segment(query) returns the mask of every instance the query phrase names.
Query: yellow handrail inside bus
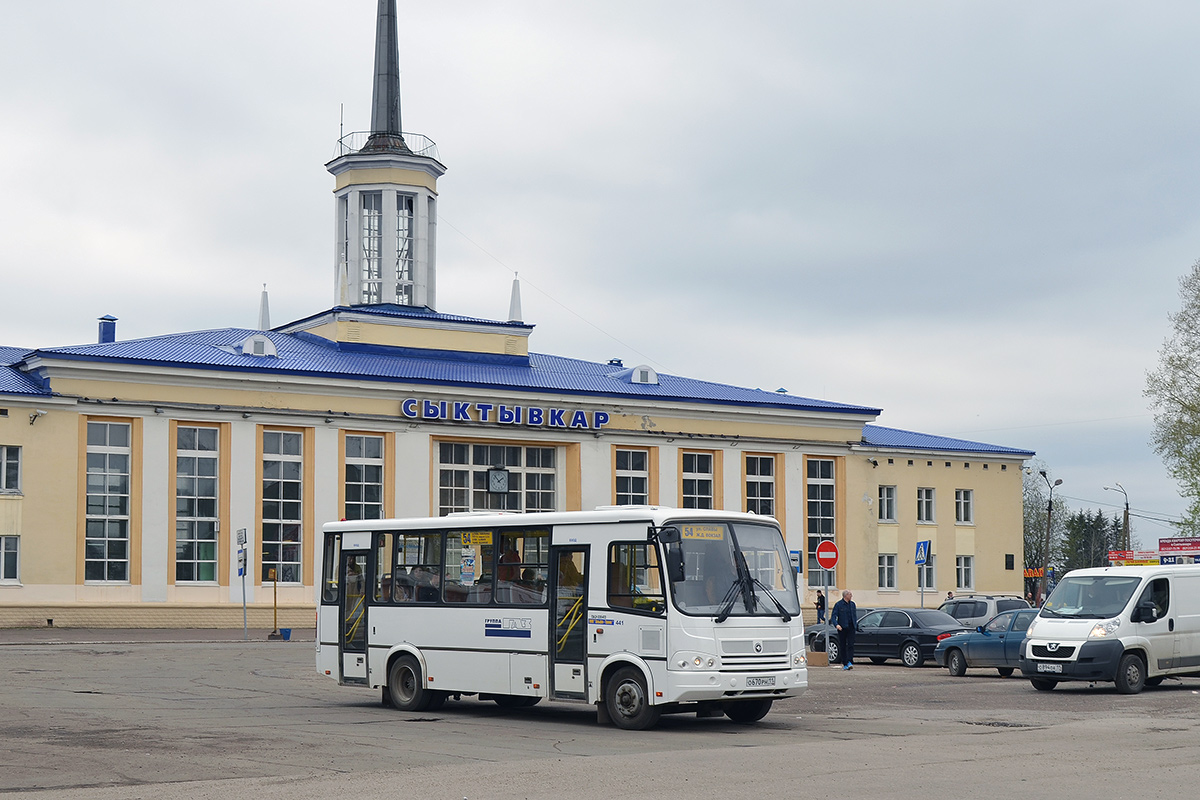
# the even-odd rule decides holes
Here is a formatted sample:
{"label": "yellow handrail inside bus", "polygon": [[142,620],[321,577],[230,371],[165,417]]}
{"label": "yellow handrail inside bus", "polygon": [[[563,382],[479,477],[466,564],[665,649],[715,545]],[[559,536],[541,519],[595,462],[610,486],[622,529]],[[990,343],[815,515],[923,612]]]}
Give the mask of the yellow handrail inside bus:
{"label": "yellow handrail inside bus", "polygon": [[561,652],[565,645],[566,640],[574,628],[583,619],[582,605],[584,597],[580,596],[563,617],[559,623],[559,627],[566,626],[566,629],[562,635],[557,641],[557,651]]}
{"label": "yellow handrail inside bus", "polygon": [[358,628],[361,624],[363,619],[362,606],[365,598],[360,596],[347,617],[347,622],[354,620],[348,628],[345,635],[345,640],[348,642],[353,640]]}

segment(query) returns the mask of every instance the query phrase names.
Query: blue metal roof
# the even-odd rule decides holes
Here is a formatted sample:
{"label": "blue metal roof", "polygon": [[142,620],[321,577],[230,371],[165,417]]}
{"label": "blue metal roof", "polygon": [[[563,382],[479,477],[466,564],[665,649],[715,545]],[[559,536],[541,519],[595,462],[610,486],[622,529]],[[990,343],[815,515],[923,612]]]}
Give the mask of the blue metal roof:
{"label": "blue metal roof", "polygon": [[0,366],[10,366],[21,361],[23,357],[31,351],[27,348],[4,346],[0,346]]}
{"label": "blue metal roof", "polygon": [[37,395],[45,396],[51,393],[42,387],[41,384],[12,366],[0,366],[0,394]]}
{"label": "blue metal roof", "polygon": [[901,449],[909,449],[926,451],[933,450],[1030,457],[1036,455],[1033,451],[922,433],[914,432],[868,424],[863,427],[862,445]]}
{"label": "blue metal roof", "polygon": [[301,375],[328,378],[371,380],[410,384],[475,386],[480,388],[663,400],[688,403],[742,405],[846,414],[877,416],[881,410],[661,374],[658,384],[638,384],[610,375],[619,370],[610,364],[532,353],[527,364],[501,359],[498,364],[479,359],[479,354],[463,354],[459,358],[441,351],[434,357],[409,349],[341,347],[336,343],[306,333],[292,334],[275,331],[265,333],[277,349],[278,357],[243,355],[230,350],[258,331],[243,329],[218,329],[107,343],[96,343],[36,350],[34,355],[45,358]]}

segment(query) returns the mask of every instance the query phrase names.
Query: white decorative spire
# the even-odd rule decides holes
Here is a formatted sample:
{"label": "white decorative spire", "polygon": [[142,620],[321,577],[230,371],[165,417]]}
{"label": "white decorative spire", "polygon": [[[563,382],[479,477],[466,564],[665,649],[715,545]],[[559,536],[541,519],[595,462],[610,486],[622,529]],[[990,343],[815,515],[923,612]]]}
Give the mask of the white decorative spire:
{"label": "white decorative spire", "polygon": [[269,307],[267,287],[264,282],[260,300],[260,305],[258,323],[258,330],[263,331],[270,331]]}
{"label": "white decorative spire", "polygon": [[522,315],[519,279],[517,273],[514,273],[514,278],[512,284],[508,322],[522,322]]}

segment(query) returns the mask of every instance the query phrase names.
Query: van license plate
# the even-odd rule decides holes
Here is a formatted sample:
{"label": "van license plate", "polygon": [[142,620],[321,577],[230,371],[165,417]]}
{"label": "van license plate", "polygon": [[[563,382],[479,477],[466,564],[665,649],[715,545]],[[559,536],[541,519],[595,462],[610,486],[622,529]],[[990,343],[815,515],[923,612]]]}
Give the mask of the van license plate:
{"label": "van license plate", "polygon": [[747,688],[774,687],[776,682],[774,676],[768,677],[748,677],[746,680],[746,684]]}
{"label": "van license plate", "polygon": [[1058,673],[1062,673],[1062,665],[1057,663],[1050,663],[1038,662],[1036,668],[1038,672]]}

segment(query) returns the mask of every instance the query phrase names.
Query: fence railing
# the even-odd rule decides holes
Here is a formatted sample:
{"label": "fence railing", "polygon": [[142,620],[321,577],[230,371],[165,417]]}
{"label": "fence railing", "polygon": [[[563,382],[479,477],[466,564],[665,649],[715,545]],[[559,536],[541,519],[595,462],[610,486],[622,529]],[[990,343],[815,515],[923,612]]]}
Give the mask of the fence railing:
{"label": "fence railing", "polygon": [[[420,133],[403,132],[402,136],[406,145],[415,155],[429,157],[440,161],[439,155],[436,143],[428,137]],[[365,146],[372,135],[371,131],[359,131],[347,134],[340,138],[337,143],[335,157],[339,157],[359,152]]]}

